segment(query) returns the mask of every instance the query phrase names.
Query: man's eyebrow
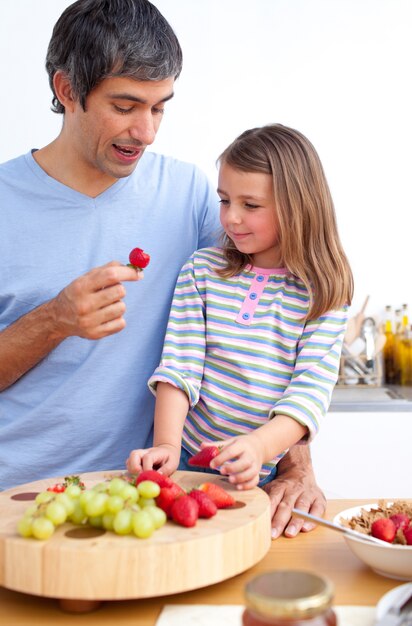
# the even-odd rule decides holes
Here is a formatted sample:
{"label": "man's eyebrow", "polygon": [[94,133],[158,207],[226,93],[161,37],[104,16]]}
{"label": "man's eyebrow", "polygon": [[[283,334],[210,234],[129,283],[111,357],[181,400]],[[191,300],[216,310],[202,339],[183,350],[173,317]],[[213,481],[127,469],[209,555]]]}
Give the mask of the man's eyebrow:
{"label": "man's eyebrow", "polygon": [[[108,96],[109,98],[119,100],[125,100],[134,102],[142,104],[147,104],[148,102],[146,99],[137,97],[137,96],[124,92],[126,93],[109,93]],[[172,93],[166,96],[154,104],[158,104],[166,102],[174,97],[174,91]]]}

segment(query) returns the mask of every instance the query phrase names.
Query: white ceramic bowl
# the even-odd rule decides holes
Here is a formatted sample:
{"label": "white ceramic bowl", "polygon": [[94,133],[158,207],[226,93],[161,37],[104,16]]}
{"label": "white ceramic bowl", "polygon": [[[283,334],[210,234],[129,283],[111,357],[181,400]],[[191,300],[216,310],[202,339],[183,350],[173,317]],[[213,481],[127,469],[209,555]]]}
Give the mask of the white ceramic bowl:
{"label": "white ceramic bowl", "polygon": [[[406,581],[412,581],[412,546],[385,544],[381,545],[344,535],[344,538],[352,552],[375,572],[383,576],[397,580]],[[342,525],[341,518],[350,519],[360,514],[361,509],[369,510],[378,506],[376,502],[344,510],[337,514],[334,518],[334,523]]]}

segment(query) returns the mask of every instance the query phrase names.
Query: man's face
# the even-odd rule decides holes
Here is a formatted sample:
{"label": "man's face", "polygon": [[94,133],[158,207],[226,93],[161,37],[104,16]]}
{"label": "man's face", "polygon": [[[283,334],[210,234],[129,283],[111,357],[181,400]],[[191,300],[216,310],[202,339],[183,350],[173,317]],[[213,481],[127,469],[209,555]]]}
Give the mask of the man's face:
{"label": "man's face", "polygon": [[74,147],[85,173],[117,179],[131,174],[135,168],[146,147],[154,141],[158,129],[163,115],[165,102],[173,96],[174,77],[159,81],[140,81],[123,77],[105,78],[88,96],[86,102],[86,112],[77,100],[69,111],[66,107],[65,121],[67,136]]}

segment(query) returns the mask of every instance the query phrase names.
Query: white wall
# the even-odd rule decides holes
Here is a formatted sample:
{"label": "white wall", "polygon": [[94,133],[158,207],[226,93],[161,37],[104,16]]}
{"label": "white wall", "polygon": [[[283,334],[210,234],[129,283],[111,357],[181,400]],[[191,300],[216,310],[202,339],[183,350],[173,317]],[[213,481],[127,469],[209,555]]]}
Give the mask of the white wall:
{"label": "white wall", "polygon": [[[379,314],[386,304],[412,303],[410,201],[412,126],[411,66],[412,52],[412,0],[154,0],[179,35],[185,57],[184,70],[177,84],[175,100],[170,103],[155,146],[157,150],[196,162],[215,180],[215,159],[226,145],[245,128],[272,122],[280,122],[300,129],[313,141],[322,159],[335,201],[341,236],[354,270],[356,290],[352,311],[356,313],[367,293],[372,296],[366,313]],[[57,134],[62,120],[50,111],[50,95],[44,64],[45,53],[54,22],[70,0],[0,0],[0,59],[2,94],[0,100],[0,162],[46,144]]]}

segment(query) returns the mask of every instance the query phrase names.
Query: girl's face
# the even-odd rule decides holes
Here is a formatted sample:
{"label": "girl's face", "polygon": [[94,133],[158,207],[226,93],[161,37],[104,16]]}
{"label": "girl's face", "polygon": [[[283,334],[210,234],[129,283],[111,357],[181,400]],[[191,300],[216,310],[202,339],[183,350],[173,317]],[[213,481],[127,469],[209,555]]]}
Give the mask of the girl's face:
{"label": "girl's face", "polygon": [[281,263],[279,244],[279,230],[276,209],[274,200],[272,176],[268,174],[252,172],[242,172],[222,162],[219,173],[218,191],[221,201],[220,220],[227,235],[234,243],[238,250],[251,256],[256,267],[269,268],[279,267]]}

